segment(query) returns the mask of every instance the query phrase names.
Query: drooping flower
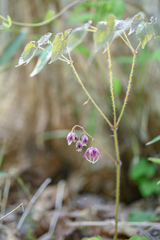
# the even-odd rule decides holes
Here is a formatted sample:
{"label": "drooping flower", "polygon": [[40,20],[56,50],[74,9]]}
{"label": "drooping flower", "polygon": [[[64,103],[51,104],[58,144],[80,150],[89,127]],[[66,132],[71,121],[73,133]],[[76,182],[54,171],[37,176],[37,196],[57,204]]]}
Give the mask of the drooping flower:
{"label": "drooping flower", "polygon": [[67,136],[68,145],[71,145],[71,143],[77,141],[78,139],[78,137],[76,133],[70,132]]}
{"label": "drooping flower", "polygon": [[82,151],[83,145],[83,144],[81,140],[78,140],[76,143],[76,149],[78,150],[75,150],[79,152]]}
{"label": "drooping flower", "polygon": [[[89,147],[86,151],[84,155],[84,156],[86,159],[88,161],[94,164],[95,163],[100,159],[98,158],[102,156],[101,155],[97,148],[93,147]],[[87,156],[88,154],[89,158]]]}
{"label": "drooping flower", "polygon": [[87,146],[88,142],[88,136],[87,135],[83,135],[81,138],[83,145],[83,146]]}

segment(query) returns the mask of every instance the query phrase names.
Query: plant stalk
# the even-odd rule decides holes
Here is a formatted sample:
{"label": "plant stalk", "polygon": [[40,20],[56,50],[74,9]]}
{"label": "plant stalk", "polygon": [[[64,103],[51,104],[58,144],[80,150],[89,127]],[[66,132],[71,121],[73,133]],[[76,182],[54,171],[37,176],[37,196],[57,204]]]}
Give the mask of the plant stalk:
{"label": "plant stalk", "polygon": [[118,224],[118,220],[119,204],[120,188],[120,169],[121,165],[119,151],[118,145],[117,130],[115,129],[112,131],[114,132],[114,136],[115,148],[117,160],[116,167],[116,206],[115,221],[115,231],[114,240],[117,240]]}

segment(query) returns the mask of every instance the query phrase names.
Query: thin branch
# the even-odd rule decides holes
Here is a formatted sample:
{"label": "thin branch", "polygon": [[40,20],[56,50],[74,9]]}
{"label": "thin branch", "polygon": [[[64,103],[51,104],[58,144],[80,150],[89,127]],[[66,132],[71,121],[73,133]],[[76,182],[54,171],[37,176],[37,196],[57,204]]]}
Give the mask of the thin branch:
{"label": "thin branch", "polygon": [[106,121],[112,129],[114,128],[110,121],[108,119],[101,110],[92,98],[84,86],[80,78],[79,77],[77,72],[74,66],[69,52],[68,52],[70,60],[70,64],[72,68],[72,69],[76,76],[82,88],[85,92],[88,97],[100,113],[102,116]]}
{"label": "thin branch", "polygon": [[128,85],[126,94],[123,105],[121,112],[118,119],[115,127],[117,128],[122,117],[125,107],[127,103],[128,98],[131,86],[133,72],[135,63],[136,53],[134,50],[133,55],[133,59],[130,75]]}
{"label": "thin branch", "polygon": [[[45,21],[38,23],[22,23],[14,21],[12,21],[12,24],[20,26],[31,27],[39,27],[47,24],[51,22],[62,15],[62,14],[70,8],[77,4],[83,3],[81,2],[92,1],[90,0],[85,0],[83,1],[75,1],[69,4],[65,7],[58,13],[49,19]],[[8,19],[0,15],[0,18],[5,21],[8,22]]]}

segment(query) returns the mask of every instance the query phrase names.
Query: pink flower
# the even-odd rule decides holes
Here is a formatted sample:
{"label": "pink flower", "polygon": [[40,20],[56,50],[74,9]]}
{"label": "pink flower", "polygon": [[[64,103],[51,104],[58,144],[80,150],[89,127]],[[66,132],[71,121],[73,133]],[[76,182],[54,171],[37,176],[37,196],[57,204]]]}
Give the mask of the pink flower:
{"label": "pink flower", "polygon": [[82,141],[80,140],[79,139],[76,143],[76,148],[78,152],[82,151],[83,145]]}
{"label": "pink flower", "polygon": [[81,138],[83,145],[83,146],[87,146],[88,142],[88,136],[87,135],[83,135]]}
{"label": "pink flower", "polygon": [[71,143],[77,141],[78,139],[78,137],[76,133],[70,132],[67,136],[68,145],[71,145]]}
{"label": "pink flower", "polygon": [[[89,147],[86,151],[84,155],[84,156],[86,159],[88,161],[94,164],[95,163],[100,159],[98,158],[102,156],[101,155],[97,148],[91,147]],[[88,153],[89,157],[88,159],[87,155]]]}

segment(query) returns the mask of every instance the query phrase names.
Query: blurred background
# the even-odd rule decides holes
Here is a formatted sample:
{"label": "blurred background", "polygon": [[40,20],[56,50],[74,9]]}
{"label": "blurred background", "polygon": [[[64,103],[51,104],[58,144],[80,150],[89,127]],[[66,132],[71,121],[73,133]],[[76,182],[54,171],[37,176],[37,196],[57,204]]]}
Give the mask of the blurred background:
{"label": "blurred background", "polygon": [[[21,179],[32,194],[46,178],[50,177],[54,186],[62,179],[66,180],[70,195],[72,199],[79,194],[96,194],[106,199],[113,200],[115,196],[115,164],[101,151],[102,157],[95,166],[87,162],[83,157],[84,152],[80,153],[76,152],[75,145],[67,146],[66,137],[74,125],[78,124],[84,127],[88,133],[93,137],[115,158],[114,143],[111,130],[90,101],[83,105],[87,98],[71,69],[70,66],[60,61],[45,66],[41,72],[33,77],[29,76],[33,70],[38,58],[34,57],[28,65],[14,68],[25,46],[29,41],[38,39],[48,32],[52,32],[54,37],[58,32],[63,32],[67,29],[79,27],[89,20],[93,20],[93,26],[96,26],[97,22],[106,20],[109,14],[113,13],[116,19],[130,19],[139,12],[143,12],[145,16],[145,21],[150,21],[150,17],[154,15],[160,23],[160,4],[158,0],[151,1],[147,0],[143,1],[115,1],[110,0],[106,1],[77,1],[52,22],[41,27],[26,27],[13,25],[8,30],[0,29],[0,136],[1,146],[6,141],[5,153],[0,171],[7,172],[12,179],[12,184],[9,201],[15,203],[17,199],[26,197],[16,179]],[[147,147],[146,143],[158,135],[160,131],[160,96],[159,92],[160,86],[159,78],[160,74],[160,39],[152,39],[144,49],[140,47],[137,55],[131,90],[128,103],[118,129],[119,147],[122,163],[121,186],[121,201],[128,204],[143,197],[149,197],[157,199],[154,203],[158,204],[158,199],[160,188],[157,183],[160,170],[158,166],[147,161],[148,156],[156,157],[160,154],[159,142]],[[108,118],[113,121],[112,107],[110,95],[108,63],[107,53],[103,54],[103,49],[96,54],[91,63],[89,60],[94,48],[92,33],[88,33],[83,42],[72,51],[72,59],[79,75],[86,88]],[[0,0],[0,15],[5,17],[10,16],[13,21],[24,23],[39,23],[52,17],[74,1],[50,0]],[[132,55],[129,49],[120,38],[116,38],[111,45],[112,66],[117,115],[119,114],[124,100],[132,61]],[[138,41],[134,33],[129,38],[134,48],[138,45]],[[6,178],[1,176],[1,187],[3,188]]]}

